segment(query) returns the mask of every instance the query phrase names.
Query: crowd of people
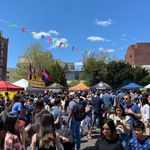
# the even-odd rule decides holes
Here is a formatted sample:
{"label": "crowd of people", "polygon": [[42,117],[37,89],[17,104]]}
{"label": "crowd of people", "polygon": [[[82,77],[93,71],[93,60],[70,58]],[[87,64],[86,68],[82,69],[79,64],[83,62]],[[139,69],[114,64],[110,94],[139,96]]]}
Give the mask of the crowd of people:
{"label": "crowd of people", "polygon": [[[99,131],[99,136],[95,144],[95,150],[150,150],[150,93],[138,91],[119,91],[115,94],[108,90],[82,91],[78,91],[74,92],[64,91],[57,93],[48,90],[41,94],[30,94],[23,92],[19,92],[14,96],[13,100],[10,100],[8,92],[5,93],[5,96],[0,95],[0,150],[72,150],[81,150],[81,137],[85,136],[87,141],[93,138],[93,131]],[[85,125],[89,129],[85,132]]]}

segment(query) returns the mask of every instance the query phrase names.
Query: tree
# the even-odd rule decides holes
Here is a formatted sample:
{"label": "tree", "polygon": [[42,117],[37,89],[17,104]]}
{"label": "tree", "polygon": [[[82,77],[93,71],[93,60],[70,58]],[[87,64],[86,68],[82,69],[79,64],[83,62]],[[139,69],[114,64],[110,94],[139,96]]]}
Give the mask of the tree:
{"label": "tree", "polygon": [[135,81],[140,84],[143,85],[145,85],[149,83],[149,79],[150,79],[149,73],[146,69],[139,66],[135,66],[137,67],[134,67],[134,73],[133,71],[134,75],[134,81]]}
{"label": "tree", "polygon": [[128,63],[124,61],[113,61],[109,62],[99,61],[94,58],[88,58],[84,63],[84,79],[88,81],[89,85],[93,85],[98,83],[98,82],[102,80],[110,85],[115,89],[119,88],[124,84],[126,84],[130,82],[134,82],[138,83],[142,85],[146,85],[150,79],[150,76],[147,70],[138,66],[139,67],[134,67]]}
{"label": "tree", "polygon": [[133,67],[129,64],[123,61],[112,61],[108,63],[107,66],[107,83],[115,88],[115,89],[121,86],[122,84],[127,83],[131,81],[133,81],[134,76],[133,78],[134,73],[133,72]]}
{"label": "tree", "polygon": [[19,63],[17,66],[17,72],[16,79],[18,79],[23,78],[28,79],[29,71],[29,66],[31,63],[32,67],[35,67],[36,72],[36,76],[41,76],[42,69],[45,67],[48,71],[53,60],[52,58],[52,54],[48,51],[44,51],[39,43],[34,43],[36,44],[33,44],[29,46],[25,49],[24,56],[23,54],[24,61],[23,63]]}
{"label": "tree", "polygon": [[94,85],[101,81],[102,79],[104,82],[105,78],[106,68],[106,64],[102,61],[98,61],[94,58],[90,57],[92,58],[87,59],[84,63],[84,72],[83,76],[87,81],[90,86]]}
{"label": "tree", "polygon": [[23,78],[28,79],[29,71],[29,66],[31,63],[33,67],[35,67],[36,72],[36,76],[38,77],[42,77],[42,71],[45,67],[47,69],[52,78],[52,79],[51,83],[56,82],[61,83],[59,84],[65,85],[66,81],[64,72],[60,65],[54,61],[52,55],[50,51],[47,51],[43,50],[43,49],[39,43],[35,43],[33,44],[32,44],[26,48],[23,57],[25,58],[25,62],[23,63],[18,64],[17,69],[17,74],[16,79],[20,79]]}
{"label": "tree", "polygon": [[46,51],[42,49],[41,45],[38,43],[36,43],[31,45],[25,49],[25,53],[24,55],[28,62],[29,63],[30,63],[38,69],[38,73],[40,73],[41,69],[45,68],[44,67],[49,71],[50,65],[52,64],[53,60],[53,59],[52,55],[50,51]]}
{"label": "tree", "polygon": [[73,81],[69,84],[69,88],[70,87],[74,86],[80,83],[80,81],[79,80],[75,80]]}
{"label": "tree", "polygon": [[50,71],[52,78],[53,82],[56,82],[64,86],[66,86],[66,81],[65,74],[63,69],[56,60],[55,62],[53,62],[51,66]]}

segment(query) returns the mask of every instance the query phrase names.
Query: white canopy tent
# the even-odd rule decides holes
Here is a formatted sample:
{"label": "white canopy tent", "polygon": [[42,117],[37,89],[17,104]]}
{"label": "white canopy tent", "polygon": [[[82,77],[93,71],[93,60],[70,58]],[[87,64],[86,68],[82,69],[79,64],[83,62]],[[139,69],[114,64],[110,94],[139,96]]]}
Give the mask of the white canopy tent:
{"label": "white canopy tent", "polygon": [[145,87],[143,88],[150,89],[150,84],[149,84],[145,86]]}
{"label": "white canopy tent", "polygon": [[27,80],[23,79],[19,80],[11,84],[22,87],[26,89],[27,88],[29,84]]}

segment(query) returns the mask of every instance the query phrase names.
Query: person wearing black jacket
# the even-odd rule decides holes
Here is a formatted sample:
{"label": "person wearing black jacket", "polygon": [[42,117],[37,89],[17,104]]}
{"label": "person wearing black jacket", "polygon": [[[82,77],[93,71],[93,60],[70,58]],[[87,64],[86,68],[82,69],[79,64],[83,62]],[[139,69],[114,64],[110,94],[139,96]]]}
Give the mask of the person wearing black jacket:
{"label": "person wearing black jacket", "polygon": [[124,148],[120,141],[119,136],[116,131],[116,127],[113,120],[111,119],[106,119],[104,122],[104,123],[101,129],[101,136],[96,142],[95,146],[95,150],[124,150]]}

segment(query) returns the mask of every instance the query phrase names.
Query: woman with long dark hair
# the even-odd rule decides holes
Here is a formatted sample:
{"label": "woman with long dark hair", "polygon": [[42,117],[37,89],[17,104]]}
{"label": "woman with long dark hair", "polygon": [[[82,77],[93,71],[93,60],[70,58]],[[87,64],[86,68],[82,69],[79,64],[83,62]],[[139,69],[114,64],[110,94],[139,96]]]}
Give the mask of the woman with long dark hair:
{"label": "woman with long dark hair", "polygon": [[117,133],[121,136],[123,146],[126,147],[129,140],[130,128],[130,118],[127,114],[126,116],[123,106],[120,104],[119,104],[116,106],[115,113],[110,115],[109,118],[113,120],[114,120],[114,122],[116,126]]}
{"label": "woman with long dark hair", "polygon": [[121,143],[119,136],[116,131],[116,127],[113,120],[111,119],[106,119],[104,122],[103,126],[102,124],[101,132],[101,136],[97,141],[95,145],[95,150],[124,150],[124,148]]}
{"label": "woman with long dark hair", "polygon": [[25,132],[23,128],[22,130],[19,126],[19,120],[17,115],[13,115],[7,114],[6,119],[4,123],[4,130],[6,134],[5,136],[4,145],[4,150],[25,150]]}
{"label": "woman with long dark hair", "polygon": [[38,115],[37,117],[36,115],[36,119],[35,121],[38,126],[38,130],[32,137],[32,142],[31,147],[32,145],[32,150],[61,150],[61,145],[59,140],[56,134],[54,126],[54,119],[52,115],[52,114],[45,110],[41,111]]}

